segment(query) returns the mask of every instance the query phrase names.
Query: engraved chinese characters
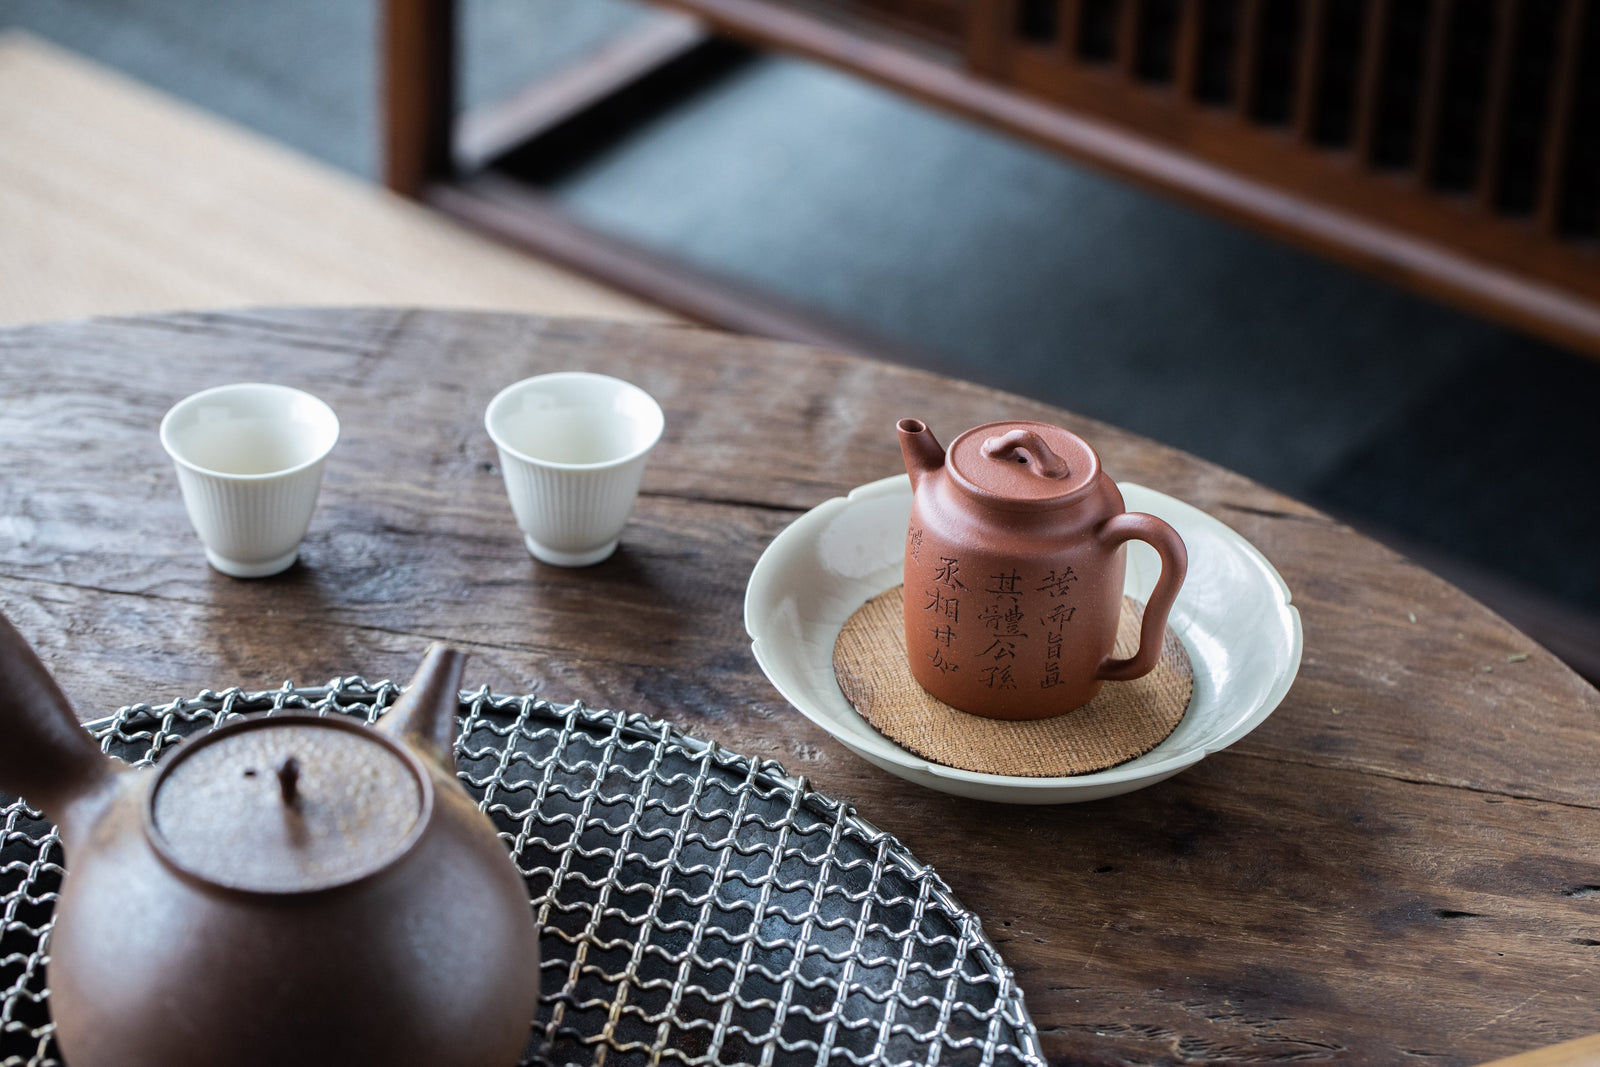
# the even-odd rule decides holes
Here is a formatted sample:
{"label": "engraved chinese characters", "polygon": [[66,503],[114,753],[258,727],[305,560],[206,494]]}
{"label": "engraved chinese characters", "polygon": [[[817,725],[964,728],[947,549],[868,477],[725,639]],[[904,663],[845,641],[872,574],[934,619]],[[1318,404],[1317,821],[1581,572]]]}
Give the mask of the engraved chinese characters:
{"label": "engraved chinese characters", "polygon": [[[1047,691],[1063,684],[1061,669],[1068,628],[1078,609],[1069,597],[1079,576],[1072,567],[1052,568],[1047,573],[1025,576],[1013,568],[988,575],[975,593],[960,579],[961,560],[954,557],[940,557],[935,565],[926,568],[921,608],[933,645],[925,654],[933,669],[946,673],[958,670],[961,660],[973,662],[984,687],[990,690],[1017,690],[1020,678],[1038,677],[1037,688]],[[1024,593],[1029,590],[1050,598],[1045,613],[1029,618],[1024,607]],[[956,641],[963,638],[963,652],[982,646],[976,653],[957,656]],[[925,534],[914,526],[909,534],[912,546]],[[960,627],[963,598],[967,605],[967,627]],[[907,567],[908,588],[914,570]]]}
{"label": "engraved chinese characters", "polygon": [[[1025,422],[988,424],[958,436],[946,455],[924,424],[909,418],[898,425],[914,495],[906,547],[904,612],[909,663],[913,676],[930,694],[958,709],[995,718],[1034,719],[1065,713],[1090,701],[1105,680],[1137,678],[1155,666],[1167,615],[1187,567],[1183,542],[1169,526],[1151,516],[1125,513],[1121,495],[1086,442],[1060,428]],[[1144,614],[1139,652],[1125,661],[1111,659],[1125,570],[1124,541],[1135,538],[1150,541],[1162,558],[1162,573]]]}

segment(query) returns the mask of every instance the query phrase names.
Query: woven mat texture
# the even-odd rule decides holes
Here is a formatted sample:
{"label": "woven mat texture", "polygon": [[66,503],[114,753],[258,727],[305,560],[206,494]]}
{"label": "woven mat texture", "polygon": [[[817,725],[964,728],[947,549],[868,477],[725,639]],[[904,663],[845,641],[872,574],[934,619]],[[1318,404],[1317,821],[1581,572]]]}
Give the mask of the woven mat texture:
{"label": "woven mat texture", "polygon": [[[1085,774],[1115,766],[1149,752],[1176,728],[1187,708],[1193,689],[1192,664],[1170,627],[1166,630],[1161,658],[1152,673],[1129,682],[1106,682],[1092,702],[1070,713],[1047,719],[1018,722],[991,719],[958,711],[926,693],[914,679],[907,664],[902,615],[902,587],[897,586],[868,601],[845,623],[834,649],[834,671],[847,698],[872,725],[896,743],[919,756],[947,766],[989,774],[1030,777],[1058,777]],[[1121,658],[1136,651],[1144,604],[1124,597],[1115,652]]]}

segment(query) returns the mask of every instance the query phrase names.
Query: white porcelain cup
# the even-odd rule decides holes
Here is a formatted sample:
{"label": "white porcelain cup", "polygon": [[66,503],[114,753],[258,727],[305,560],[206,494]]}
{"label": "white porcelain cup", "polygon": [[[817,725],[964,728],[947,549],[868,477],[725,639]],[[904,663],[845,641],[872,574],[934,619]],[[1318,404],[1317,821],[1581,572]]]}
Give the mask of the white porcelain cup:
{"label": "white porcelain cup", "polygon": [[486,430],[496,445],[511,506],[530,554],[545,563],[574,567],[598,563],[614,553],[637,496],[648,456],[662,434],[665,419],[657,402],[641,388],[616,378],[585,372],[561,372],[528,378],[505,388],[489,403],[485,417]]}
{"label": "white porcelain cup", "polygon": [[339,420],[326,402],[299,390],[275,384],[239,383],[204,390],[180,401],[162,418],[160,440],[175,464],[185,505],[211,565],[224,574],[244,579],[282,573],[295,562],[315,506],[325,462],[339,435]]}

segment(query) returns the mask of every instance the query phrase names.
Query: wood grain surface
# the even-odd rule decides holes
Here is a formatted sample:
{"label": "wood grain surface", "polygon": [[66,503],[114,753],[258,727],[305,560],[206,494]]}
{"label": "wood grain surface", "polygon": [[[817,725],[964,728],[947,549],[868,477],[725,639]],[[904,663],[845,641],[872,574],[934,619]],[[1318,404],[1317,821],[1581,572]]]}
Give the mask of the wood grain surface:
{"label": "wood grain surface", "polygon": [[[1518,632],[1443,581],[1311,509],[1193,457],[1072,414],[979,387],[885,364],[689,328],[387,309],[213,313],[68,323],[0,330],[0,608],[35,645],[85,718],[227,685],[317,684],[339,674],[405,678],[429,639],[449,638],[472,651],[465,684],[643,712],[748,754],[773,758],[900,838],[974,909],[1014,970],[1054,1063],[1477,1063],[1600,1030],[1600,694]],[[918,788],[863,763],[786,705],[756,668],[741,621],[745,579],[770,538],[807,508],[900,469],[895,421],[922,418],[943,438],[992,418],[1043,418],[1087,436],[1112,474],[1195,503],[1255,543],[1287,579],[1306,628],[1303,667],[1283,706],[1249,737],[1165,783],[1088,805],[1025,809],[964,800]],[[163,411],[188,392],[237,379],[281,382],[314,391],[338,411],[343,425],[299,565],[278,578],[238,582],[207,568],[155,431]],[[522,547],[481,415],[497,389],[528,374],[575,367],[621,375],[656,395],[668,419],[620,552],[597,567],[568,571],[535,563]]]}

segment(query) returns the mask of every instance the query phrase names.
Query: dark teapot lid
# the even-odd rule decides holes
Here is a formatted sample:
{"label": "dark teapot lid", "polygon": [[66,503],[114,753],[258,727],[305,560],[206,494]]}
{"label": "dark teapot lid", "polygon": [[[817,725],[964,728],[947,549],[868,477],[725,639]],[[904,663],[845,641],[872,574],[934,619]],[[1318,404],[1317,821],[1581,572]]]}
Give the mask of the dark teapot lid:
{"label": "dark teapot lid", "polygon": [[961,433],[949,446],[946,463],[956,480],[969,490],[996,503],[1034,507],[1061,504],[1094,484],[1101,470],[1096,452],[1081,438],[1065,429],[1040,422],[1019,420],[984,424]]}
{"label": "dark teapot lid", "polygon": [[165,861],[190,877],[223,888],[270,894],[304,893],[347,884],[378,871],[406,852],[421,832],[433,799],[425,769],[397,743],[359,723],[309,715],[283,715],[235,721],[184,745],[160,770],[151,792],[146,825],[149,838]]}

